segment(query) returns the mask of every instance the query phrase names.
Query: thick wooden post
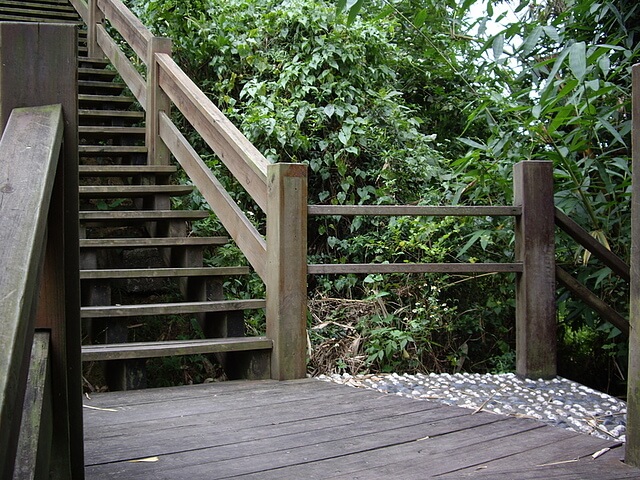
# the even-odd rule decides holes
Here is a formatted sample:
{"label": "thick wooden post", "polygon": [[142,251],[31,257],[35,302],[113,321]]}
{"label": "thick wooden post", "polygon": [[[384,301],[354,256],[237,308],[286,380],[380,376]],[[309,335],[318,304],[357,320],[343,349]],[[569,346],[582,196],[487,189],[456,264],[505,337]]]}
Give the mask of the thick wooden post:
{"label": "thick wooden post", "polygon": [[[58,104],[62,104],[64,127],[62,152],[55,187],[59,192],[52,200],[52,208],[57,208],[51,219],[49,237],[58,250],[49,252],[46,258],[44,276],[57,275],[48,286],[65,292],[64,305],[56,304],[55,309],[47,318],[52,330],[51,339],[54,430],[52,467],[52,478],[84,478],[82,410],[80,299],[78,228],[78,201],[77,64],[77,33],[74,25],[52,24],[6,23],[0,22],[0,132],[3,129],[13,108]],[[53,298],[47,292],[43,291],[40,298]],[[59,278],[64,270],[64,279]]]}
{"label": "thick wooden post", "polygon": [[170,39],[161,37],[153,37],[149,40],[147,52],[147,94],[146,117],[146,143],[148,150],[148,164],[157,165],[169,165],[170,153],[167,147],[160,138],[159,133],[159,112],[163,111],[170,116],[170,98],[160,89],[158,75],[159,70],[155,57],[155,53],[163,53],[171,55],[172,45]]}
{"label": "thick wooden post", "polygon": [[97,42],[96,24],[102,24],[104,21],[104,16],[101,10],[99,9],[97,0],[88,0],[88,4],[87,37],[88,58],[103,58],[104,55]]}
{"label": "thick wooden post", "polygon": [[267,269],[266,280],[267,296],[266,301],[267,335],[274,343],[271,362],[271,378],[280,380],[304,378],[306,374],[307,273],[307,167],[302,164],[279,164],[268,165],[267,174],[268,201],[267,206]]}
{"label": "thick wooden post", "polygon": [[530,378],[552,378],[557,372],[556,331],[555,273],[554,203],[553,198],[553,164],[547,161],[525,161],[514,165],[514,205],[522,207],[522,215],[516,218],[516,261],[523,262],[523,272],[517,276],[516,285],[516,370],[518,374]]}
{"label": "thick wooden post", "polygon": [[633,466],[640,467],[640,63],[633,66],[632,119],[633,123],[632,134],[632,206],[631,211],[632,233],[630,271],[631,275],[630,290],[630,319],[627,402],[627,421],[625,462]]}

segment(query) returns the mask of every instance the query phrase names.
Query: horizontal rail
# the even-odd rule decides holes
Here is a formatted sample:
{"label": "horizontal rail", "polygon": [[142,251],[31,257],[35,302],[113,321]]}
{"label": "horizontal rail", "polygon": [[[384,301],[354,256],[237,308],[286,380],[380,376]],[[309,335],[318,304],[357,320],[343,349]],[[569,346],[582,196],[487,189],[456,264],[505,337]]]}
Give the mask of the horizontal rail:
{"label": "horizontal rail", "polygon": [[260,277],[264,280],[266,275],[266,242],[244,213],[233,200],[215,176],[165,113],[161,111],[159,126],[161,138],[214,211],[226,230],[236,243]]}
{"label": "horizontal rail", "polygon": [[119,0],[97,0],[97,5],[114,28],[121,34],[124,39],[131,47],[145,65],[148,65],[147,52],[148,44],[153,35],[131,11]]}
{"label": "horizontal rail", "polygon": [[630,329],[629,322],[615,310],[567,272],[559,266],[556,266],[556,278],[572,292],[582,301],[596,312],[597,314],[620,330],[625,336],[629,336]]}
{"label": "horizontal rail", "polygon": [[2,333],[0,337],[0,430],[0,475],[7,472],[14,460],[5,457],[16,453],[15,423],[20,421],[26,381],[25,353],[31,348],[35,322],[35,311],[33,307],[36,303],[39,289],[39,280],[45,244],[48,213],[62,141],[63,130],[62,105],[13,109],[0,143],[0,246],[0,263],[4,272],[0,276],[0,317],[2,321]]}
{"label": "horizontal rail", "polygon": [[555,224],[559,227],[576,241],[600,260],[615,273],[628,282],[630,281],[630,267],[621,259],[598,241],[577,223],[557,208],[555,210]]}
{"label": "horizontal rail", "polygon": [[270,163],[223,114],[167,54],[155,54],[159,67],[159,84],[162,89],[244,188],[256,202],[262,210],[266,212],[267,194],[266,182],[267,166]]}
{"label": "horizontal rail", "polygon": [[310,264],[307,268],[307,273],[316,275],[321,274],[359,274],[382,273],[450,273],[454,274],[467,273],[515,273],[522,272],[522,263],[389,263],[387,264]]}
{"label": "horizontal rail", "polygon": [[308,210],[308,215],[333,215],[352,216],[361,215],[384,216],[520,216],[523,208],[516,206],[430,206],[400,205],[309,205]]}
{"label": "horizontal rail", "polygon": [[135,68],[131,62],[122,51],[115,41],[110,36],[102,25],[96,25],[96,35],[98,44],[114,66],[142,107],[146,109],[147,90],[145,81]]}

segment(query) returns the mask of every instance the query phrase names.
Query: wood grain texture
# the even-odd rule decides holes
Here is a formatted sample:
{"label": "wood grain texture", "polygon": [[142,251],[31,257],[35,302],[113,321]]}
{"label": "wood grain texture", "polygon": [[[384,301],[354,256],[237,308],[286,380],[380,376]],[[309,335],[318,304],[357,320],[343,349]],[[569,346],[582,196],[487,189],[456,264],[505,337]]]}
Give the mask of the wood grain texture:
{"label": "wood grain texture", "polygon": [[166,114],[160,113],[160,136],[209,204],[218,218],[260,277],[264,280],[266,275],[266,242],[236,203],[229,195],[219,181],[171,121]]}
{"label": "wood grain texture", "polygon": [[148,43],[153,36],[151,33],[133,13],[119,0],[97,0],[98,6],[103,13],[105,17],[111,24],[122,36],[138,56],[142,62],[146,64],[147,60],[147,51]]}
{"label": "wood grain texture", "polygon": [[117,318],[133,316],[166,315],[221,311],[227,311],[265,308],[265,300],[255,299],[247,300],[220,300],[193,302],[176,302],[153,304],[140,304],[108,306],[92,306],[82,307],[81,314],[83,318]]}
{"label": "wood grain texture", "polygon": [[509,273],[522,272],[522,263],[426,263],[422,264],[412,263],[389,263],[387,264],[312,264],[307,266],[308,274],[347,274],[352,273],[357,274],[380,273]]}
{"label": "wood grain texture", "polygon": [[159,68],[159,82],[161,87],[175,105],[192,125],[250,195],[262,210],[266,212],[266,181],[267,167],[270,163],[223,114],[219,110],[208,98],[168,55],[157,53],[156,58]]}
{"label": "wood grain texture", "polygon": [[[614,443],[552,427],[527,419],[519,419],[442,405],[435,402],[416,400],[307,379],[296,381],[231,382],[166,389],[98,394],[87,400],[86,421],[87,475],[97,480],[122,478],[187,479],[241,478],[266,480],[301,479],[419,479],[441,477],[455,479],[469,477],[523,479],[562,478],[566,480],[590,478],[609,479],[638,478],[640,472],[619,462],[620,449],[615,449],[593,461],[589,456],[604,447],[616,447]],[[154,457],[156,461],[140,462],[134,460]]]}

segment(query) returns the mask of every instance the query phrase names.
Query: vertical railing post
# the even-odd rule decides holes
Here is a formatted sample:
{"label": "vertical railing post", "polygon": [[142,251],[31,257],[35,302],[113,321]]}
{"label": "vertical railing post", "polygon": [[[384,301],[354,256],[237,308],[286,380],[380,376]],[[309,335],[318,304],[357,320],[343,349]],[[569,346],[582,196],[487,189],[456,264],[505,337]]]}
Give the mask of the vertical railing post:
{"label": "vertical railing post", "polygon": [[636,467],[640,467],[640,64],[635,64],[633,68],[632,109],[632,189],[631,222],[630,299],[630,319],[628,374],[627,401],[626,449],[625,458],[626,463]]}
{"label": "vertical railing post", "polygon": [[170,158],[169,150],[159,137],[159,112],[164,111],[168,116],[170,113],[170,101],[168,97],[160,88],[158,75],[159,73],[158,65],[155,58],[155,53],[162,53],[171,55],[172,46],[170,38],[158,37],[152,37],[149,41],[147,51],[147,94],[146,117],[146,143],[148,151],[148,163],[154,165],[168,165]]}
{"label": "vertical railing post", "polygon": [[557,374],[556,332],[555,273],[554,207],[553,194],[553,163],[548,161],[523,161],[514,166],[514,205],[522,208],[522,215],[516,218],[516,260],[523,263],[523,271],[517,275],[516,284],[516,368],[517,374],[530,378],[551,378]]}
{"label": "vertical railing post", "polygon": [[267,207],[267,253],[266,306],[267,336],[274,341],[271,363],[271,378],[281,380],[303,378],[306,374],[306,332],[307,310],[307,167],[302,164],[290,164],[280,163],[267,166],[267,177],[268,200]]}
{"label": "vertical railing post", "polygon": [[88,53],[87,51],[88,58],[102,58],[103,56],[102,51],[97,42],[96,24],[102,24],[104,21],[104,16],[98,5],[98,0],[89,0],[88,3],[87,40],[87,45]]}

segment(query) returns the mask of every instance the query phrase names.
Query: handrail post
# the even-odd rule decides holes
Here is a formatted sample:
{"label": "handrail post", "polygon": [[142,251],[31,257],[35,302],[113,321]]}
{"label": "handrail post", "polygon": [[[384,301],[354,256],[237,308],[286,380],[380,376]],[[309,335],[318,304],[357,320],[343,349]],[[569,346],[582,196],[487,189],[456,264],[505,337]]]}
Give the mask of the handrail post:
{"label": "handrail post", "polygon": [[306,373],[307,273],[307,165],[279,163],[267,166],[267,187],[268,191],[267,214],[267,241],[266,306],[267,336],[274,342],[271,361],[271,378],[281,380],[304,378]]}
{"label": "handrail post", "polygon": [[88,0],[87,40],[88,58],[102,58],[103,56],[102,51],[97,42],[96,24],[102,24],[104,21],[104,15],[98,6],[98,0]]}
{"label": "handrail post", "polygon": [[147,94],[146,117],[146,141],[148,152],[148,163],[155,165],[169,165],[170,153],[168,148],[160,138],[159,131],[159,112],[164,111],[169,117],[170,113],[170,99],[162,90],[159,85],[159,71],[158,64],[155,57],[155,53],[164,53],[171,56],[172,46],[171,39],[162,37],[153,37],[149,40],[147,52]]}
{"label": "handrail post", "polygon": [[555,257],[553,179],[553,163],[548,161],[523,161],[514,166],[514,205],[522,208],[522,215],[516,218],[515,232],[516,236],[515,252],[516,260],[522,262],[523,269],[516,279],[516,373],[529,378],[553,378],[557,372],[555,281]]}
{"label": "handrail post", "polygon": [[625,462],[632,466],[640,467],[640,64],[635,64],[633,68],[632,93],[632,170],[633,174],[632,181],[631,231],[630,290],[630,306],[629,321],[630,325],[629,344],[627,399],[627,420]]}

